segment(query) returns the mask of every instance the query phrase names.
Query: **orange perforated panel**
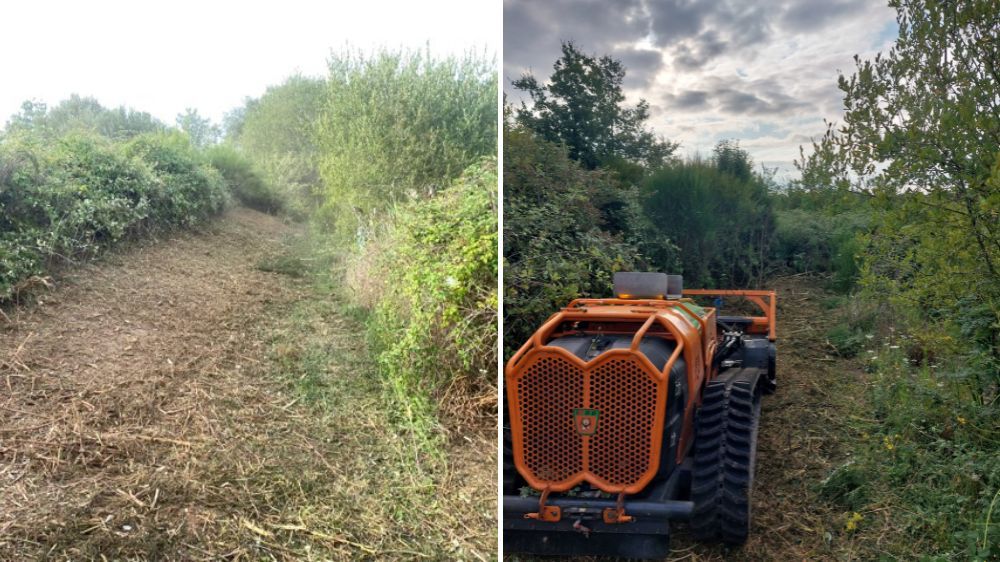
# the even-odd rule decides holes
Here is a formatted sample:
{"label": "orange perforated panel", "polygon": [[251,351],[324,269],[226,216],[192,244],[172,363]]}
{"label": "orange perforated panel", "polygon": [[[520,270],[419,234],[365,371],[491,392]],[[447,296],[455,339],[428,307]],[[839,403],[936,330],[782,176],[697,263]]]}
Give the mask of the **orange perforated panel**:
{"label": "orange perforated panel", "polygon": [[[659,448],[662,438],[662,411],[665,406],[666,388],[661,375],[637,353],[621,349],[607,352],[586,364],[559,349],[542,347],[529,352],[508,377],[508,390],[513,417],[518,421],[512,425],[515,459],[518,468],[533,488],[566,491],[584,480],[605,491],[635,493],[648,483],[658,468]],[[598,412],[595,431],[584,435],[575,424],[576,411]]]}
{"label": "orange perforated panel", "polygon": [[590,406],[601,412],[599,430],[590,438],[589,471],[598,477],[612,484],[626,486],[639,480],[650,468],[650,451],[657,406],[657,382],[651,378],[635,357],[625,357],[606,361],[591,371],[590,380]]}
{"label": "orange perforated panel", "polygon": [[528,364],[517,384],[523,433],[523,457],[525,465],[538,480],[558,482],[569,478],[582,470],[582,441],[574,427],[571,412],[583,403],[583,373],[576,365],[557,355],[540,356]]}

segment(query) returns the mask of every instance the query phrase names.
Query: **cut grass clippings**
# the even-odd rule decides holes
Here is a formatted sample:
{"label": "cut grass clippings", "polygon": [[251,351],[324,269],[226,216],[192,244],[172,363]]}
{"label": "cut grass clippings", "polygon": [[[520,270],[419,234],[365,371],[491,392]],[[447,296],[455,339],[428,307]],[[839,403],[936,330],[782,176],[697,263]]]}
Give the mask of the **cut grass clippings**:
{"label": "cut grass clippings", "polygon": [[369,364],[361,326],[334,294],[305,279],[259,270],[260,261],[287,251],[303,235],[272,217],[239,208],[218,221],[213,233],[181,234],[157,244],[138,246],[69,273],[39,304],[10,311],[15,323],[0,330],[0,467],[0,559],[230,560],[485,559],[496,557],[495,432],[469,426],[464,437],[444,441],[444,461],[429,465],[415,455],[405,435],[391,423],[380,379]]}
{"label": "cut grass clippings", "polygon": [[435,440],[419,440],[409,431],[397,409],[402,407],[371,359],[366,345],[365,312],[349,303],[338,286],[335,265],[313,245],[301,243],[283,260],[315,264],[309,275],[312,289],[269,331],[270,359],[275,374],[312,414],[328,448],[335,444],[338,454],[326,456],[332,474],[316,501],[327,506],[327,510],[311,504],[299,517],[306,526],[330,527],[331,511],[345,513],[333,524],[361,544],[381,545],[378,555],[435,559],[492,559],[496,557],[495,428],[488,421],[443,432]]}

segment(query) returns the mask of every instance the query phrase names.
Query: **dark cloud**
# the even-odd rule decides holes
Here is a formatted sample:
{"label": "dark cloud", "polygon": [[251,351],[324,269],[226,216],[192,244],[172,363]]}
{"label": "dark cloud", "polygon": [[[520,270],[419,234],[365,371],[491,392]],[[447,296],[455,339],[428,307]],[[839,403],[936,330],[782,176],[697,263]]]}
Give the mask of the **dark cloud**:
{"label": "dark cloud", "polygon": [[683,39],[696,36],[706,24],[706,20],[712,15],[717,12],[720,6],[720,2],[710,0],[706,1],[690,0],[649,0],[649,11],[654,42],[659,46],[665,46],[673,44]]}
{"label": "dark cloud", "polygon": [[613,50],[610,56],[621,61],[626,68],[625,87],[635,89],[643,88],[649,85],[664,65],[662,53],[654,50],[628,48]]}
{"label": "dark cloud", "polygon": [[[548,0],[542,1],[504,0],[504,71],[508,78],[518,78],[526,69],[539,76],[547,76],[559,54],[559,44],[564,41],[576,41],[585,52],[604,54],[614,53],[621,45],[629,45],[648,34],[649,22],[643,2],[639,0]],[[634,54],[628,48],[621,52],[627,56]],[[631,58],[633,63],[641,62],[641,56]],[[657,67],[649,69],[656,72]]]}
{"label": "dark cloud", "polygon": [[652,38],[655,44],[668,52],[678,70],[689,71],[698,69],[724,53],[747,55],[751,53],[753,48],[769,40],[772,33],[770,22],[773,16],[763,5],[736,0],[727,1],[711,0],[648,0],[651,20]]}
{"label": "dark cloud", "polygon": [[816,109],[809,103],[785,94],[782,87],[774,78],[737,84],[739,87],[728,85],[719,80],[708,80],[709,90],[684,90],[676,94],[668,94],[663,97],[664,104],[670,109],[684,111],[713,111],[733,115],[759,116],[783,114],[812,109]]}
{"label": "dark cloud", "polygon": [[709,92],[698,90],[687,90],[677,94],[669,94],[665,96],[665,102],[668,107],[676,109],[687,110],[703,110],[709,108],[708,100],[709,96]]}
{"label": "dark cloud", "polygon": [[715,92],[713,96],[718,103],[718,108],[727,113],[736,114],[759,113],[766,113],[768,105],[767,102],[753,94],[730,89],[724,89]]}
{"label": "dark cloud", "polygon": [[[835,88],[837,71],[853,71],[849,56],[865,48],[868,33],[880,34],[893,25],[894,10],[866,0],[504,0],[504,78],[515,79],[528,69],[542,81],[550,75],[562,41],[573,41],[583,52],[620,59],[627,69],[625,84],[631,101],[641,96],[651,101],[651,122],[666,135],[680,135],[684,141],[717,135],[729,123],[783,122],[793,128],[780,138],[768,132],[768,146],[783,146],[790,142],[801,143],[801,132],[814,130],[823,117],[834,117],[842,111],[842,94]],[[505,90],[514,103],[522,97],[505,82]],[[667,94],[657,88],[666,83]]]}
{"label": "dark cloud", "polygon": [[837,22],[861,11],[865,4],[864,0],[798,0],[787,7],[779,20],[782,28],[794,32],[813,31]]}

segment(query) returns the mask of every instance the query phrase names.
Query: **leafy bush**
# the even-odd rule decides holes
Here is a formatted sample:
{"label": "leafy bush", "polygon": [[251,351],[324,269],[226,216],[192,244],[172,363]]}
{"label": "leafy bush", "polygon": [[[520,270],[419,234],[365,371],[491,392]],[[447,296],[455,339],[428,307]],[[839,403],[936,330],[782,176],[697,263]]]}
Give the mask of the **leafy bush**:
{"label": "leafy bush", "polygon": [[772,253],[775,266],[795,272],[833,273],[831,288],[844,293],[854,287],[859,274],[856,257],[862,246],[859,235],[867,230],[870,220],[870,211],[863,209],[854,209],[842,212],[832,212],[828,209],[815,209],[797,207],[775,210],[775,231]]}
{"label": "leafy bush", "polygon": [[371,57],[348,52],[331,58],[326,101],[318,126],[318,142],[321,174],[325,184],[325,218],[346,241],[356,237],[366,238],[382,219],[380,212],[390,208],[396,203],[427,196],[446,186],[477,158],[496,153],[497,83],[494,61],[472,55],[461,58],[436,59],[424,52],[383,52]]}
{"label": "leafy bush", "polygon": [[321,185],[318,168],[319,160],[315,131],[327,93],[326,80],[293,75],[280,85],[269,87],[263,96],[255,100],[248,100],[240,115],[233,115],[227,130],[228,140],[250,159],[252,160],[270,187],[284,202],[284,210],[302,219],[317,206]]}
{"label": "leafy bush", "polygon": [[249,207],[268,213],[276,213],[284,209],[284,199],[258,172],[251,161],[231,147],[224,145],[217,145],[207,150],[207,156],[212,166],[221,173],[230,191],[240,202]]}
{"label": "leafy bush", "polygon": [[51,109],[45,103],[28,101],[24,102],[20,112],[12,116],[6,127],[7,132],[27,132],[38,137],[54,140],[70,133],[97,134],[116,141],[126,140],[141,134],[167,131],[167,126],[146,112],[141,112],[122,106],[115,109],[104,108],[95,98],[72,95]]}
{"label": "leafy bush", "polygon": [[205,162],[184,134],[174,133],[142,135],[128,142],[124,147],[125,154],[142,160],[151,167],[156,178],[150,199],[151,215],[154,223],[189,226],[222,210],[227,202],[229,196],[221,174]]}
{"label": "leafy bush", "polygon": [[653,173],[643,184],[643,205],[652,223],[680,248],[679,256],[685,280],[689,285],[714,285],[722,287],[742,287],[761,284],[766,273],[774,222],[767,184],[764,179],[751,172],[752,164],[747,153],[733,143],[724,142],[717,145],[715,158],[706,162],[698,159],[672,164]]}
{"label": "leafy bush", "polygon": [[614,186],[605,172],[586,170],[577,162],[569,158],[565,148],[537,138],[530,132],[518,128],[504,131],[504,334],[508,355],[524,342],[545,318],[574,298],[610,296],[613,272],[635,268],[639,255],[636,246],[604,229],[607,217],[597,205]]}
{"label": "leafy bush", "polygon": [[978,386],[970,381],[961,361],[948,361],[919,365],[908,356],[906,337],[898,337],[881,342],[868,364],[874,376],[868,397],[872,412],[856,420],[862,439],[854,445],[855,471],[860,473],[859,484],[852,494],[857,503],[889,509],[899,536],[887,547],[887,551],[908,559],[934,552],[940,559],[992,560],[1000,553],[1000,501],[1000,440],[997,425],[998,413],[996,403],[981,403],[976,400]]}
{"label": "leafy bush", "polygon": [[189,225],[221,210],[226,200],[225,188],[219,174],[203,163],[182,135],[151,135],[138,137],[123,146],[93,134],[72,133],[55,140],[42,139],[30,133],[7,134],[0,143],[0,298],[9,297],[20,282],[31,276],[44,273],[53,260],[93,255],[115,242],[158,226]]}
{"label": "leafy bush", "polygon": [[498,300],[497,281],[497,166],[495,158],[488,158],[468,168],[458,181],[431,198],[400,206],[392,219],[392,226],[377,247],[381,251],[366,274],[383,279],[380,294],[369,322],[369,333],[378,362],[390,383],[395,399],[403,405],[407,425],[424,439],[430,439],[437,408],[433,405],[448,384],[463,380],[475,386],[492,387],[495,383],[498,338],[496,324]]}
{"label": "leafy bush", "polygon": [[866,341],[866,334],[861,330],[855,327],[842,323],[834,326],[828,331],[826,336],[828,341],[838,355],[842,357],[853,357],[857,355],[861,352]]}

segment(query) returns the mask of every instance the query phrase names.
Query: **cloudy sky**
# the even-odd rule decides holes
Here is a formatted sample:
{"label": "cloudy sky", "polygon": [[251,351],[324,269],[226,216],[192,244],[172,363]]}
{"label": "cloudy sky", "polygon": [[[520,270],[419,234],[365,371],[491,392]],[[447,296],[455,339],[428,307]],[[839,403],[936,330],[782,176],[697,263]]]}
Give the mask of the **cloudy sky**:
{"label": "cloudy sky", "polygon": [[824,131],[822,119],[840,120],[843,100],[836,86],[839,71],[853,71],[853,55],[870,56],[889,47],[899,31],[893,10],[876,0],[504,0],[503,78],[507,94],[516,96],[509,83],[527,71],[546,79],[560,53],[560,41],[572,41],[588,54],[611,54],[627,66],[626,92],[631,103],[644,97],[652,107],[651,125],[658,133],[682,143],[681,154],[708,153],[719,139],[737,137],[758,163],[781,168],[781,176],[789,175],[799,147]]}
{"label": "cloudy sky", "polygon": [[171,125],[176,115],[189,106],[218,121],[225,112],[241,104],[245,96],[260,96],[268,85],[276,84],[296,71],[309,75],[324,75],[328,54],[347,45],[365,49],[406,46],[421,48],[428,42],[433,54],[461,53],[470,48],[500,53],[500,1],[435,0],[429,3],[407,1],[321,2],[306,0],[285,0],[278,2],[179,0],[168,2],[136,2],[132,0],[38,0],[30,2],[5,2],[0,12],[0,127],[19,109],[23,100],[34,99],[53,105],[75,93],[96,97],[105,106],[126,105],[152,114]]}

